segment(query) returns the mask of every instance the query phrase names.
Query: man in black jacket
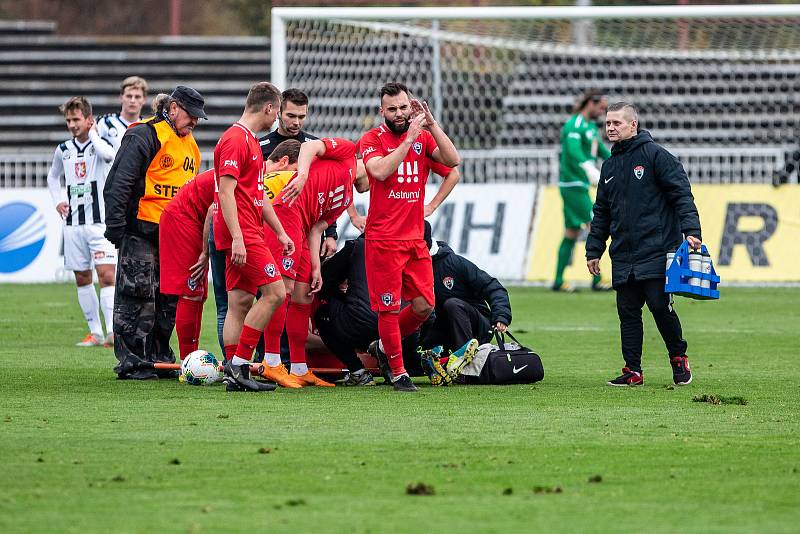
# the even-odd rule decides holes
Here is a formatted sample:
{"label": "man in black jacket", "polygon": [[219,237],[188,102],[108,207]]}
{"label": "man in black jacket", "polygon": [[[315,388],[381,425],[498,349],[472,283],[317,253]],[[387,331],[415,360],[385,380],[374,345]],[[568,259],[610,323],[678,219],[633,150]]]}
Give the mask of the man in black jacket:
{"label": "man in black jacket", "polygon": [[600,274],[599,261],[606,248],[606,240],[611,237],[612,284],[617,293],[617,306],[620,323],[622,353],[626,364],[620,376],[607,383],[613,386],[634,386],[644,384],[641,364],[643,333],[641,311],[645,302],[651,312],[668,351],[675,385],[687,385],[693,380],[686,355],[687,343],[682,337],[681,324],[672,306],[671,294],[664,293],[666,254],[676,250],[685,237],[693,249],[701,246],[701,227],[687,175],[678,159],[653,141],[649,132],[638,130],[638,112],[632,104],[620,102],[607,107],[606,132],[613,145],[610,158],[603,164],[597,195],[593,210],[593,222],[586,243],[587,267],[592,275]]}
{"label": "man in black jacket", "polygon": [[425,236],[432,258],[435,300],[435,319],[429,327],[423,327],[422,347],[432,347],[439,345],[454,352],[465,345],[470,339],[477,339],[480,344],[491,341],[493,327],[503,333],[511,322],[512,316],[508,292],[497,279],[491,276],[467,259],[455,253],[446,243],[432,240],[430,223],[425,221]]}

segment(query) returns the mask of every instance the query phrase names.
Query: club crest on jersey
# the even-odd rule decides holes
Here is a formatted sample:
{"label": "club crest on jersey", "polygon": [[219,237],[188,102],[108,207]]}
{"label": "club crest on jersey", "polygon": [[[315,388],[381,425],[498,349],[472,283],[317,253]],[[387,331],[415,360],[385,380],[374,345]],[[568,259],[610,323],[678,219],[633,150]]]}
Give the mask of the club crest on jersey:
{"label": "club crest on jersey", "polygon": [[385,293],[381,295],[381,299],[382,303],[386,306],[388,306],[392,305],[393,301],[393,297],[392,293]]}
{"label": "club crest on jersey", "polygon": [[187,286],[191,291],[195,291],[197,287],[197,282],[191,277],[189,277],[187,281]]}
{"label": "club crest on jersey", "polygon": [[412,147],[414,151],[417,155],[421,155],[422,151],[422,143],[420,142],[416,142],[414,143],[413,143]]}
{"label": "club crest on jersey", "polygon": [[282,260],[283,269],[289,271],[287,270],[293,269],[292,268],[294,264],[294,259],[289,257],[284,257]]}
{"label": "club crest on jersey", "polygon": [[79,161],[74,163],[75,175],[78,178],[85,178],[87,174],[87,170],[85,161]]}
{"label": "club crest on jersey", "polygon": [[454,285],[454,281],[453,277],[449,276],[445,276],[442,281],[444,286],[449,290],[453,290],[452,289]]}
{"label": "club crest on jersey", "polygon": [[270,277],[274,277],[276,272],[276,269],[274,264],[272,263],[268,263],[264,268],[264,272]]}
{"label": "club crest on jersey", "polygon": [[641,180],[644,176],[645,170],[644,166],[639,165],[635,167],[634,168],[634,175],[635,175],[637,179]]}
{"label": "club crest on jersey", "polygon": [[318,201],[321,206],[324,202],[324,193],[320,192],[318,192]]}

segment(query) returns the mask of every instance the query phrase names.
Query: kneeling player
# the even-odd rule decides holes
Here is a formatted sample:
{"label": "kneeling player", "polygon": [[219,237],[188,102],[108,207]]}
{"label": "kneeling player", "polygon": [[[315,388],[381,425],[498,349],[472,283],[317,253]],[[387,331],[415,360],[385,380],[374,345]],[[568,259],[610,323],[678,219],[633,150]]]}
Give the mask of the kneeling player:
{"label": "kneeling player", "polygon": [[181,360],[198,348],[203,306],[208,294],[208,239],[214,193],[214,169],[200,174],[183,186],[178,193],[167,205],[162,214],[159,226],[160,258],[160,290],[163,294],[179,296],[176,314],[175,325],[178,338]]}
{"label": "kneeling player", "polygon": [[280,359],[280,337],[285,327],[289,343],[292,377],[303,386],[330,386],[334,385],[317,378],[307,367],[305,349],[313,296],[321,287],[320,260],[319,254],[322,232],[338,218],[352,201],[352,189],[357,173],[356,146],[346,139],[327,139],[308,141],[301,146],[297,141],[285,141],[278,146],[294,142],[299,152],[297,174],[273,203],[276,215],[296,246],[291,254],[283,253],[281,245],[273,234],[265,231],[265,239],[273,255],[280,260],[280,267],[288,297],[273,316],[265,332],[265,376],[276,375],[275,380],[284,379],[285,372]]}

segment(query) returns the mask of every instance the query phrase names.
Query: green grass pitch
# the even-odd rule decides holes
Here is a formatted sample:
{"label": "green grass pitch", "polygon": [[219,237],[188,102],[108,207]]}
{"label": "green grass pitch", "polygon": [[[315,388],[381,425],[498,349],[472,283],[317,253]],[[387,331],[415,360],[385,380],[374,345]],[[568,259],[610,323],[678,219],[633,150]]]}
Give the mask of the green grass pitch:
{"label": "green grass pitch", "polygon": [[[800,377],[798,331],[799,288],[723,288],[720,302],[677,301],[696,381],[686,388],[673,388],[666,354],[651,317],[645,310],[645,387],[633,389],[604,386],[622,368],[614,294],[555,294],[542,289],[513,289],[514,327],[524,341],[543,355],[546,379],[534,386],[434,388],[423,384],[418,395],[398,394],[386,387],[287,390],[258,394],[226,394],[221,386],[194,387],[169,381],[117,382],[111,370],[114,359],[110,350],[74,348],[86,332],[72,285],[0,286],[0,441],[2,449],[0,532],[213,532],[217,531],[368,532],[553,532],[604,532],[630,530],[652,532],[796,532],[800,523]],[[211,302],[207,304],[201,346],[218,353]],[[722,398],[743,397],[747,404],[693,402],[693,396],[704,394]],[[407,495],[407,485],[421,482],[433,488],[433,495]]]}

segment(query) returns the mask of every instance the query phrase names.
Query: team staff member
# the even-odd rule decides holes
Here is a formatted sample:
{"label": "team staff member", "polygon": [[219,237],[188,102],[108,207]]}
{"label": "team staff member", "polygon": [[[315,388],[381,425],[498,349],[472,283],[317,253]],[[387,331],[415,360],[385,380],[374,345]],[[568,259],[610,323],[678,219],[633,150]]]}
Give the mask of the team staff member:
{"label": "team staff member", "polygon": [[613,386],[634,386],[644,384],[641,363],[643,338],[642,307],[647,303],[668,351],[675,384],[686,385],[693,380],[686,355],[687,343],[682,337],[681,324],[672,306],[671,295],[664,292],[665,263],[666,254],[677,249],[685,237],[693,249],[701,246],[701,227],[687,175],[679,160],[655,142],[648,131],[638,131],[638,112],[632,104],[620,102],[609,106],[606,118],[606,133],[613,144],[610,158],[603,164],[594,211],[594,216],[586,246],[587,267],[594,276],[600,275],[599,261],[606,247],[606,240],[611,237],[610,251],[613,286],[617,293],[617,306],[620,322],[622,353],[626,364],[620,376],[607,383]]}
{"label": "team staff member", "polygon": [[197,349],[202,319],[203,306],[208,294],[208,237],[213,210],[214,188],[214,168],[198,175],[183,186],[176,196],[167,205],[162,214],[159,227],[160,261],[160,292],[178,297],[175,321],[181,360]]}
{"label": "team staff member", "polygon": [[[119,364],[115,369],[119,378],[146,379],[158,376],[154,371],[140,368],[141,362],[163,362],[172,363],[176,360],[168,343],[174,326],[177,298],[159,292],[159,222],[163,209],[183,185],[195,175],[200,162],[200,153],[192,133],[200,118],[206,118],[203,97],[191,87],[179,86],[169,95],[158,95],[154,102],[155,116],[130,127],[125,134],[104,188],[106,212],[106,237],[119,248],[119,259],[114,307],[114,348]],[[162,372],[160,376],[173,377],[176,372]]]}
{"label": "team staff member", "polygon": [[[596,165],[598,159],[606,160],[611,155],[601,140],[595,121],[604,113],[607,106],[607,99],[600,91],[592,90],[582,95],[575,108],[574,113],[566,122],[561,131],[561,148],[559,182],[559,190],[562,197],[565,229],[563,238],[558,250],[555,280],[552,287],[553,291],[574,292],[573,288],[563,282],[564,271],[571,261],[573,250],[583,225],[590,223],[592,215],[592,201],[589,194],[589,185],[597,185],[600,173]],[[592,290],[605,290],[609,287],[603,284],[599,276],[592,278]]]}
{"label": "team staff member", "polygon": [[[455,146],[435,120],[426,105],[410,98],[407,87],[399,83],[387,83],[380,91],[380,112],[386,123],[365,133],[360,142],[370,186],[370,206],[366,226],[366,268],[372,308],[378,312],[380,340],[373,348],[374,353],[390,365],[395,390],[412,392],[417,390],[403,366],[401,338],[419,328],[433,310],[434,300],[431,261],[424,239],[424,191],[429,172],[428,158],[451,167],[457,166],[461,160]],[[410,301],[411,305],[400,311],[401,299]]]}
{"label": "team staff member", "polygon": [[455,352],[473,338],[482,344],[491,341],[493,327],[503,333],[511,322],[512,316],[508,292],[498,280],[479,268],[469,260],[455,253],[446,243],[432,239],[430,223],[425,221],[425,238],[432,258],[435,301],[435,320],[428,328],[424,328],[422,347],[432,347],[442,345],[451,352]]}

